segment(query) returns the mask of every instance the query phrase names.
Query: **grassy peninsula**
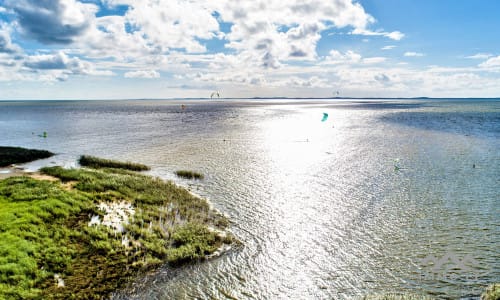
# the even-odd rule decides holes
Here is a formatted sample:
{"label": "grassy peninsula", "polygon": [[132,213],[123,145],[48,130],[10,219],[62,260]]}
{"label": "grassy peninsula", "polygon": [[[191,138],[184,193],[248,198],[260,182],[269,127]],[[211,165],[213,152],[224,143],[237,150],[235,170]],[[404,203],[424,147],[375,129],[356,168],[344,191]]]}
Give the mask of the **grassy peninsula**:
{"label": "grassy peninsula", "polygon": [[0,167],[4,167],[13,164],[24,163],[39,159],[47,158],[53,156],[54,154],[48,151],[44,150],[28,149],[17,147],[10,147],[0,146]]}
{"label": "grassy peninsula", "polygon": [[209,203],[172,183],[131,171],[118,168],[100,168],[64,169],[60,167],[41,168],[45,181],[25,176],[8,178],[0,181],[0,299],[69,299],[76,298],[97,299],[104,298],[137,274],[167,263],[173,266],[202,259],[215,252],[222,246],[232,242],[233,238],[223,232],[228,224],[227,218],[210,209]]}

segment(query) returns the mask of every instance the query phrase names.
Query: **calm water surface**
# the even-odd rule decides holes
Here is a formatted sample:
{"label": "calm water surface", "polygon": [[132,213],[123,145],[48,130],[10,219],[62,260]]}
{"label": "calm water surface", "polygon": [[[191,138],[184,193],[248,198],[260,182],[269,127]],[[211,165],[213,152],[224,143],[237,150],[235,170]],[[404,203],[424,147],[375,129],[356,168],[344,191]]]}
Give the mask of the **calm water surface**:
{"label": "calm water surface", "polygon": [[[383,101],[292,101],[201,101],[150,101],[0,102],[0,144],[45,149],[58,153],[55,157],[26,165],[31,169],[56,164],[73,167],[79,154],[89,154],[115,159],[136,161],[152,166],[151,175],[173,180],[207,198],[233,221],[231,231],[245,244],[216,259],[174,270],[166,267],[135,282],[112,297],[118,299],[348,299],[365,295],[392,292],[420,293],[451,299],[477,297],[487,284],[500,281],[500,101],[471,100]],[[193,169],[205,173],[205,180],[197,182],[178,180],[172,173],[178,169]],[[326,122],[320,122],[324,111],[330,115]],[[48,132],[48,139],[37,137],[44,131]]]}

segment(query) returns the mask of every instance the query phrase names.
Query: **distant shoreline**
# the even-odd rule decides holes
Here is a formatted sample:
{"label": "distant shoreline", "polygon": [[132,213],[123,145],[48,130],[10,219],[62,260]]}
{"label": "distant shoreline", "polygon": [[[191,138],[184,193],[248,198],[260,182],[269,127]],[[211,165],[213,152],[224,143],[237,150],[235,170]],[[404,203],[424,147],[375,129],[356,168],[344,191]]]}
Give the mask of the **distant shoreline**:
{"label": "distant shoreline", "polygon": [[112,99],[1,99],[0,103],[5,102],[65,102],[88,101],[172,101],[195,100],[221,101],[226,100],[338,100],[394,100],[438,100],[436,101],[445,100],[465,100],[494,101],[500,100],[500,97],[490,97],[486,98],[482,97],[283,97],[248,97],[220,98],[205,98],[201,97],[197,98],[130,98],[122,99],[118,98]]}

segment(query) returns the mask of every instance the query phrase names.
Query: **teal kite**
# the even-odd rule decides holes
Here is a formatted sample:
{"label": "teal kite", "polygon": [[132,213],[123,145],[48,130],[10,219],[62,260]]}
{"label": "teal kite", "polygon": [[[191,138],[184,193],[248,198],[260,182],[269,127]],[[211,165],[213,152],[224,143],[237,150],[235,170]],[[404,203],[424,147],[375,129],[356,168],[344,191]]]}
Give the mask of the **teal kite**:
{"label": "teal kite", "polygon": [[321,121],[321,122],[325,122],[328,118],[328,113],[323,113],[323,117]]}

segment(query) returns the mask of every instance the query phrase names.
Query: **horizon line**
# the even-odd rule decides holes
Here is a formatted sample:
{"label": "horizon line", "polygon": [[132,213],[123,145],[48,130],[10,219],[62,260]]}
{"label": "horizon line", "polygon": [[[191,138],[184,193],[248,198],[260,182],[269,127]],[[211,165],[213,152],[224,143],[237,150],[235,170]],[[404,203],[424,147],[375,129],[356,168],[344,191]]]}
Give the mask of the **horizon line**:
{"label": "horizon line", "polygon": [[385,100],[446,100],[444,99],[457,100],[475,99],[484,100],[500,100],[500,97],[424,97],[371,97],[373,96],[365,97],[298,97],[276,96],[266,96],[264,97],[222,97],[218,98],[202,97],[179,97],[157,98],[96,98],[88,99],[90,98],[56,99],[0,99],[0,102],[17,101],[138,101],[151,100],[155,101],[162,100],[277,100],[281,99],[298,100],[372,100],[378,100],[376,99]]}
{"label": "horizon line", "polygon": [[0,102],[21,101],[142,101],[151,100],[155,101],[166,100],[240,100],[281,100],[279,99],[288,100],[357,100],[355,99],[364,100],[443,100],[447,99],[454,100],[476,99],[481,100],[500,100],[500,97],[424,97],[426,96],[420,97],[291,97],[283,96],[269,97],[222,97],[218,98],[200,97],[183,97],[155,98],[101,98],[103,99],[97,98],[91,99],[87,98],[71,99],[0,99]]}

